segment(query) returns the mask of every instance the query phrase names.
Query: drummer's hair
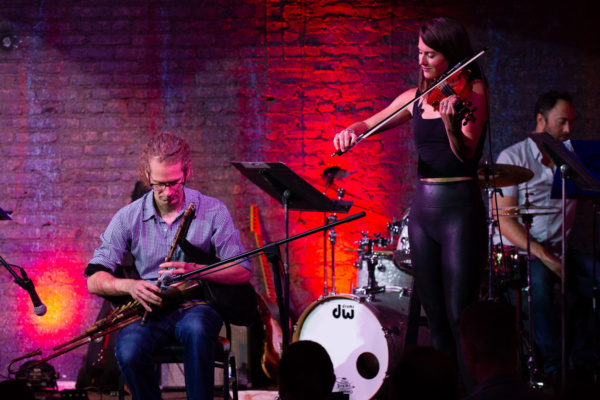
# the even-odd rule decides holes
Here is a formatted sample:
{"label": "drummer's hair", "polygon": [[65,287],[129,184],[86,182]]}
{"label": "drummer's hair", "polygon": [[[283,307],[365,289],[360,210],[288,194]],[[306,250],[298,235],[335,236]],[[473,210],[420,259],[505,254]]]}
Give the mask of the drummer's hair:
{"label": "drummer's hair", "polygon": [[546,120],[549,113],[556,105],[559,100],[563,100],[573,105],[573,98],[571,94],[566,92],[550,91],[539,96],[535,105],[534,118],[537,118],[537,114],[542,114]]}

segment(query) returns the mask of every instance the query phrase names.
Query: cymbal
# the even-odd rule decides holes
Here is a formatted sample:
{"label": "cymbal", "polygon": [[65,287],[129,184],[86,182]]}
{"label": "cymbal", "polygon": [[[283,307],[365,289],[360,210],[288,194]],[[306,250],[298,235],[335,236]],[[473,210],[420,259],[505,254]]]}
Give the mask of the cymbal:
{"label": "cymbal", "polygon": [[507,207],[499,208],[498,213],[499,217],[518,217],[528,215],[536,216],[537,215],[548,215],[560,213],[560,208],[554,207],[544,206],[524,205],[519,206],[515,207]]}
{"label": "cymbal", "polygon": [[496,187],[504,187],[516,185],[530,180],[535,175],[532,171],[526,168],[507,164],[494,164],[494,175],[491,174],[491,164],[480,164],[477,171],[480,187],[486,187],[486,170],[488,176],[487,187],[490,187],[494,185],[494,176]]}

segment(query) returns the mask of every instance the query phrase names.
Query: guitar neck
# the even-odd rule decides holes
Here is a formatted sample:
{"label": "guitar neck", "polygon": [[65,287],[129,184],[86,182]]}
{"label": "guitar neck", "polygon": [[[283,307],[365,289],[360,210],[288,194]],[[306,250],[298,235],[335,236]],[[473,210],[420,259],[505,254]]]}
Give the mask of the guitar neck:
{"label": "guitar neck", "polygon": [[[271,271],[268,266],[268,260],[264,254],[259,257],[260,266],[262,271],[266,295],[270,300],[276,303],[276,297],[273,278]],[[257,248],[265,246],[259,220],[258,209],[256,205],[251,205],[250,212],[250,229],[254,234]]]}

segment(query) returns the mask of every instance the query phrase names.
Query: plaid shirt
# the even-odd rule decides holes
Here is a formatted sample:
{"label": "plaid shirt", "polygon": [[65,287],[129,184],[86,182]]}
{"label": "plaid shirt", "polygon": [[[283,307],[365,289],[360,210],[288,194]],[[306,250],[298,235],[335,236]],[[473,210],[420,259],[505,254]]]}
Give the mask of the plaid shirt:
{"label": "plaid shirt", "polygon": [[[225,205],[219,200],[203,195],[199,192],[188,188],[184,188],[184,206],[170,227],[158,215],[153,204],[153,191],[148,192],[141,198],[118,211],[100,238],[102,242],[101,246],[95,250],[94,255],[88,264],[103,266],[113,272],[123,263],[123,255],[130,251],[134,257],[136,268],[143,280],[156,281],[158,277],[159,265],[163,263],[168,254],[178,229],[183,213],[190,203],[195,203],[196,211],[185,238],[193,245],[206,253],[217,255],[222,259],[227,259],[245,252],[239,232],[234,225],[230,214]],[[184,261],[185,257],[181,249],[177,246],[171,261]],[[247,260],[240,264],[249,270],[252,268]]]}

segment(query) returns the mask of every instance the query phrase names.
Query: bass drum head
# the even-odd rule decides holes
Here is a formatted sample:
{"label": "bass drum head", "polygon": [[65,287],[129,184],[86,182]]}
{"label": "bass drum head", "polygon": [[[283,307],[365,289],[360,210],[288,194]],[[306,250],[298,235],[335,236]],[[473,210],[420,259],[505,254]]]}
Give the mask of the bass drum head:
{"label": "bass drum head", "polygon": [[395,304],[386,304],[391,297],[381,293],[372,303],[363,302],[365,297],[349,295],[338,295],[325,297],[312,304],[301,316],[293,341],[309,340],[319,343],[326,349],[333,363],[336,379],[333,391],[348,393],[351,400],[362,400],[369,399],[376,395],[383,383],[390,365],[390,358],[397,354],[399,348],[394,342],[396,334],[386,335],[386,330],[390,327],[386,320],[391,318],[397,326],[403,319],[395,308]]}

